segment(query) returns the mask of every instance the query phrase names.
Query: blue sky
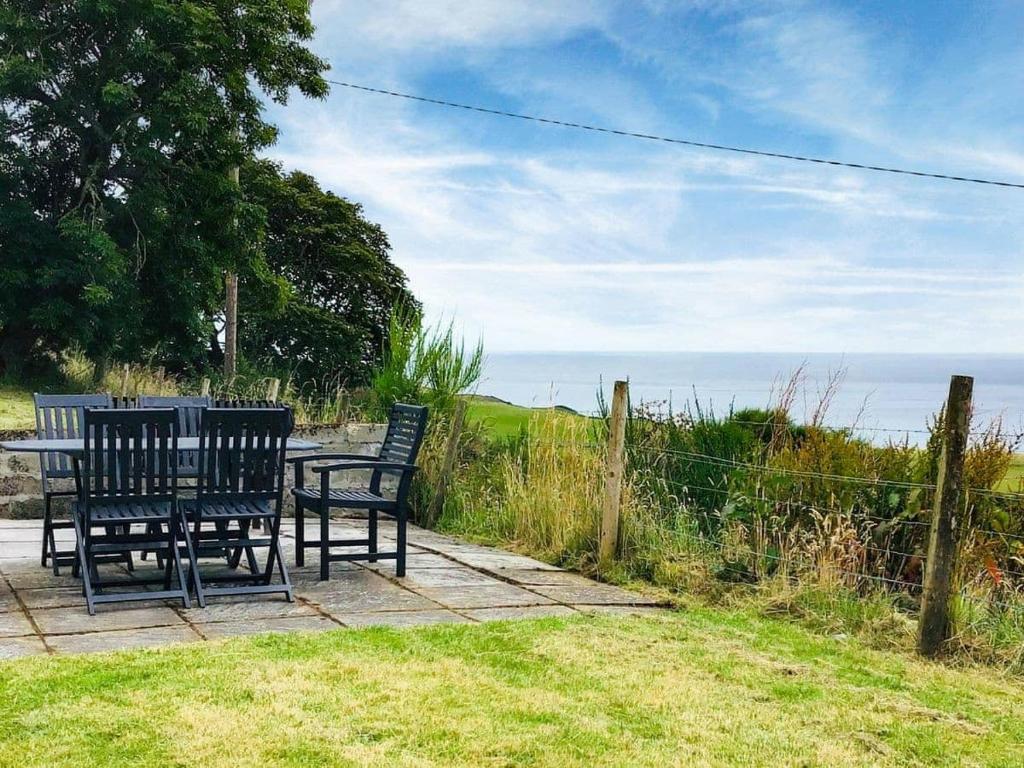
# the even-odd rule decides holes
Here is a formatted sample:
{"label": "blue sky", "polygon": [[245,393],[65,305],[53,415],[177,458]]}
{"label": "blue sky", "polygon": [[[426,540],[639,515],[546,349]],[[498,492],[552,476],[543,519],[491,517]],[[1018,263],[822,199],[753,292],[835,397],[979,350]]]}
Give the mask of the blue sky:
{"label": "blue sky", "polygon": [[[669,350],[885,352],[1024,352],[1024,191],[820,167],[605,136],[453,110],[334,87],[325,102],[301,100],[268,111],[282,132],[271,156],[315,175],[325,186],[356,201],[390,234],[395,256],[432,318],[453,317],[469,336],[482,335],[488,350]],[[854,3],[668,1],[314,0],[315,49],[331,62],[333,79],[538,115],[702,141],[1024,181],[1024,3]]]}

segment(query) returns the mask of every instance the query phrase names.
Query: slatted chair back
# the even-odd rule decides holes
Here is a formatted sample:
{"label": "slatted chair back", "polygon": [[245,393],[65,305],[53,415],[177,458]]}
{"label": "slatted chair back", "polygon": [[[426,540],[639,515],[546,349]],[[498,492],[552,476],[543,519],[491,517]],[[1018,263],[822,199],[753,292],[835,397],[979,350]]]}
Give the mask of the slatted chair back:
{"label": "slatted chair back", "polygon": [[290,414],[285,408],[231,409],[208,408],[203,410],[200,436],[199,459],[200,472],[197,487],[197,497],[200,502],[261,501],[273,501],[280,505],[282,499],[286,441],[290,432]]}
{"label": "slatted chair back", "polygon": [[[388,428],[378,456],[383,461],[410,464],[415,464],[425,431],[429,411],[426,407],[398,403],[392,406],[389,416]],[[382,470],[374,473],[371,480],[371,489],[378,493],[382,474],[398,476],[403,474],[395,471]],[[404,479],[411,479],[411,476],[402,475]]]}
{"label": "slatted chair back", "polygon": [[116,409],[133,409],[139,407],[139,398],[132,396],[115,396],[112,400],[112,407]]}
{"label": "slatted chair back", "polygon": [[379,455],[380,459],[385,461],[411,464],[415,463],[423,437],[427,421],[428,411],[426,407],[398,403],[393,406],[390,413],[387,432]]}
{"label": "slatted chair back", "polygon": [[87,510],[97,504],[110,503],[128,504],[144,502],[174,501],[177,481],[177,462],[178,422],[174,409],[103,409],[87,408],[84,415],[83,489]]}
{"label": "slatted chair back", "polygon": [[226,399],[218,399],[213,401],[212,407],[216,408],[231,409],[284,409],[288,411],[289,431],[293,429],[295,425],[294,414],[291,408],[276,401],[266,400]]}
{"label": "slatted chair back", "polygon": [[[109,393],[93,394],[66,394],[48,395],[35,393],[34,398],[37,437],[41,439],[70,439],[83,437],[84,424],[84,409],[110,407],[111,399]],[[71,459],[64,453],[43,453],[40,462],[43,487],[44,491],[49,491],[49,481],[55,479],[74,477],[74,469]]]}
{"label": "slatted chair back", "polygon": [[[138,406],[142,408],[174,408],[178,415],[179,437],[198,437],[200,433],[202,410],[211,406],[211,398],[207,396],[173,396],[139,395]],[[178,474],[183,477],[194,477],[198,471],[198,451],[185,450],[178,453]]]}

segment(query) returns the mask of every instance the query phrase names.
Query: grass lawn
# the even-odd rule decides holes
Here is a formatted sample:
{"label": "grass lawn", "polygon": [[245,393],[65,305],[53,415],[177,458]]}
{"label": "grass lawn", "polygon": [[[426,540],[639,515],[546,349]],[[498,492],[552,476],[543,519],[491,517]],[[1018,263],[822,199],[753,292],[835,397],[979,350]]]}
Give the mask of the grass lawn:
{"label": "grass lawn", "polygon": [[35,427],[33,399],[30,391],[15,387],[0,385],[0,430],[30,429]]}
{"label": "grass lawn", "polygon": [[697,765],[734,766],[1019,766],[1024,749],[1024,689],[1019,680],[976,669],[956,669],[862,648],[856,641],[822,638],[791,624],[746,613],[699,608],[665,617],[587,617],[478,625],[442,625],[402,631],[379,628],[308,635],[273,635],[167,649],[95,656],[39,657],[0,663],[0,766],[339,766],[364,765],[546,766]]}
{"label": "grass lawn", "polygon": [[528,426],[532,417],[553,413],[553,408],[530,408],[511,404],[494,398],[481,396],[472,396],[468,398],[467,419],[473,422],[482,422],[493,437],[502,438],[513,436]]}

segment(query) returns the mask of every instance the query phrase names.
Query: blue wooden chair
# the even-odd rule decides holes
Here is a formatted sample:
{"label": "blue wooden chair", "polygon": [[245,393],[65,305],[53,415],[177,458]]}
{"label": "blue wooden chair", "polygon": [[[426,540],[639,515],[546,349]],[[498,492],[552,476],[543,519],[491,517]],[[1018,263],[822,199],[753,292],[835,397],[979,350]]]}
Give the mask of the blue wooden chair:
{"label": "blue wooden chair", "polygon": [[[198,464],[198,475],[195,498],[180,501],[186,518],[191,525],[198,556],[209,555],[220,557],[229,552],[228,564],[235,570],[244,552],[249,572],[229,573],[206,573],[198,566],[193,580],[200,606],[208,596],[243,594],[283,593],[288,601],[293,601],[293,593],[280,545],[285,449],[291,426],[291,413],[287,408],[223,409],[210,408],[202,410]],[[261,568],[257,563],[255,549],[267,549],[266,561]],[[253,527],[259,520],[267,535],[254,536]],[[273,583],[275,572],[280,578],[280,584]]]}
{"label": "blue wooden chair", "polygon": [[[72,460],[64,453],[45,453],[40,455],[41,480],[44,502],[44,519],[41,564],[45,567],[48,561],[52,561],[53,574],[59,575],[59,565],[73,563],[76,557],[74,550],[57,551],[54,530],[73,528],[73,520],[53,520],[52,500],[57,497],[76,497],[80,491],[78,487]],[[48,395],[36,393],[34,399],[37,437],[41,439],[63,439],[82,438],[83,431],[84,409],[88,407],[110,407],[112,403],[109,393],[95,394],[66,394]],[[72,479],[76,481],[75,488],[67,487]]]}
{"label": "blue wooden chair", "polygon": [[[395,559],[396,575],[405,576],[407,540],[408,498],[418,453],[426,428],[428,411],[425,407],[401,404],[392,406],[387,432],[378,456],[351,454],[322,454],[288,458],[295,466],[295,486],[292,491],[295,501],[296,564],[301,567],[304,563],[304,549],[316,547],[320,548],[320,580],[329,580],[329,562],[363,560],[374,562],[384,559]],[[331,539],[329,528],[331,510],[338,508],[367,510],[367,537],[355,539]],[[378,545],[378,516],[381,512],[396,519],[396,550],[380,553]],[[331,489],[331,473],[370,470],[370,481],[364,488]],[[320,539],[315,541],[305,541],[304,519],[306,509],[320,517]],[[333,463],[310,467],[320,478],[319,488],[307,488],[304,484],[304,469],[307,463],[328,461]],[[332,553],[334,547],[366,547],[365,552]],[[393,493],[381,488],[384,476],[396,480]]]}
{"label": "blue wooden chair", "polygon": [[[86,408],[83,423],[82,494],[72,507],[72,516],[76,531],[78,561],[89,614],[95,614],[96,605],[102,603],[179,598],[187,609],[191,605],[178,545],[184,543],[193,573],[195,569],[195,554],[177,502],[177,457],[178,423],[174,409],[141,409],[135,410]],[[161,578],[102,579],[98,566],[106,557],[146,550],[162,552],[166,564]],[[163,590],[147,590],[147,584],[163,584]],[[141,525],[144,531],[136,533],[132,528]]]}

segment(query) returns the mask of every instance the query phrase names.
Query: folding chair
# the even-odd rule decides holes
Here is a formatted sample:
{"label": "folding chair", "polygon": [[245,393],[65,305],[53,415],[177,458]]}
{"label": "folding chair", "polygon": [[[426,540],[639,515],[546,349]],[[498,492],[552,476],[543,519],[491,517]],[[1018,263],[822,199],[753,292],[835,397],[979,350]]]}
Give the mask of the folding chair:
{"label": "folding chair", "polygon": [[[207,596],[247,594],[283,593],[288,601],[293,601],[293,593],[279,541],[282,510],[284,460],[291,419],[289,409],[209,409],[202,410],[198,464],[199,471],[195,499],[182,500],[181,504],[192,531],[199,557],[206,554],[220,556],[229,551],[230,573],[206,571],[202,565],[194,571],[194,583],[201,606]],[[257,564],[255,549],[267,549],[266,561],[262,569]],[[255,521],[262,522],[267,535],[258,537],[251,532]],[[247,572],[235,572],[243,554],[246,558]],[[273,584],[275,572],[280,576],[281,584]],[[213,528],[204,528],[204,523],[213,523]]]}
{"label": "folding chair", "polygon": [[[73,520],[54,520],[52,506],[54,497],[76,497],[80,492],[76,482],[74,488],[63,487],[75,476],[72,460],[64,453],[44,453],[40,457],[41,481],[44,500],[44,516],[41,566],[46,567],[48,560],[52,560],[53,575],[59,575],[59,565],[73,563],[76,555],[75,550],[57,551],[54,530],[74,528]],[[110,394],[70,394],[48,395],[36,393],[34,399],[37,437],[41,439],[64,439],[81,437],[85,407],[110,407],[112,403]]]}
{"label": "folding chair", "polygon": [[[73,504],[72,515],[76,531],[78,560],[89,614],[94,614],[96,605],[101,603],[180,598],[185,608],[191,605],[178,545],[183,542],[193,571],[195,567],[195,555],[177,503],[176,488],[178,425],[174,409],[147,409],[129,410],[88,408],[83,412],[84,452],[82,460],[82,497]],[[102,579],[98,567],[104,556],[146,550],[162,552],[166,561],[163,576],[156,578]],[[154,591],[145,589],[147,584],[162,584],[163,589]],[[133,525],[142,525],[146,530],[140,534],[132,531]],[[115,592],[106,591],[112,586],[120,589]],[[175,574],[177,587],[171,582]]]}

